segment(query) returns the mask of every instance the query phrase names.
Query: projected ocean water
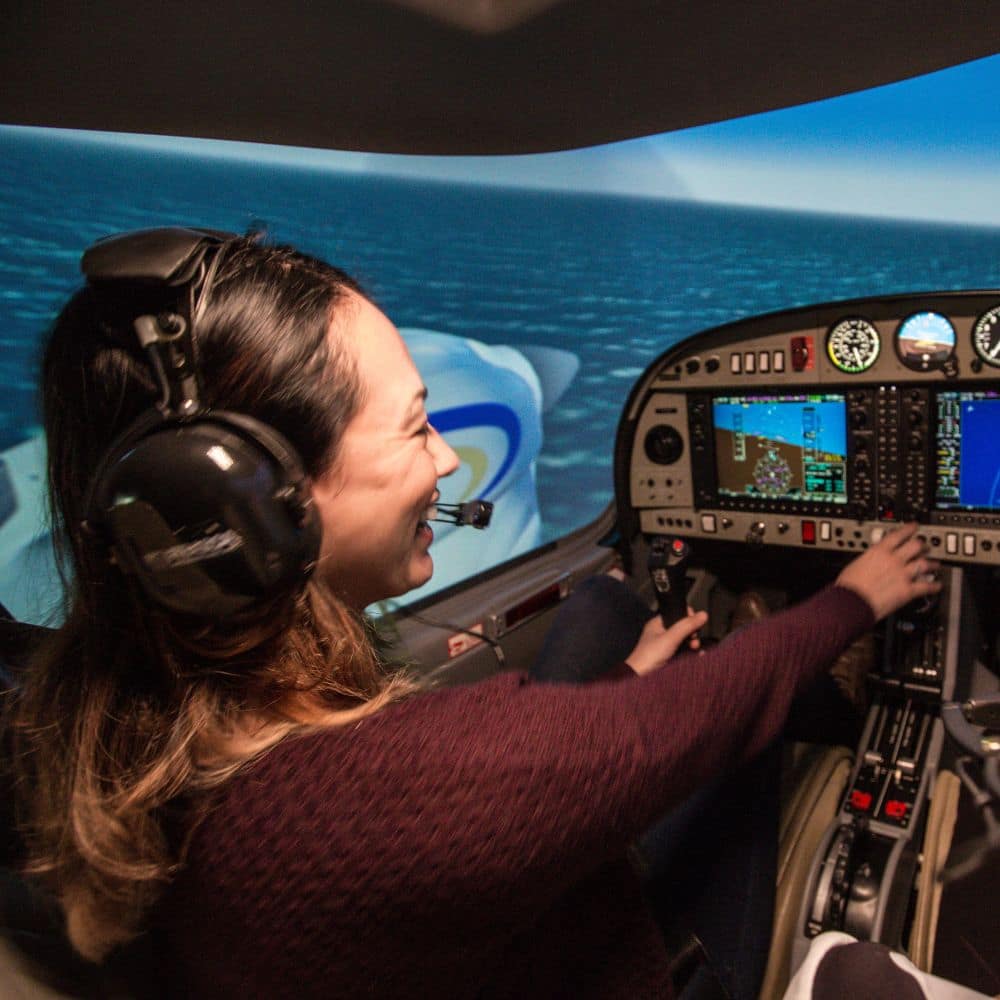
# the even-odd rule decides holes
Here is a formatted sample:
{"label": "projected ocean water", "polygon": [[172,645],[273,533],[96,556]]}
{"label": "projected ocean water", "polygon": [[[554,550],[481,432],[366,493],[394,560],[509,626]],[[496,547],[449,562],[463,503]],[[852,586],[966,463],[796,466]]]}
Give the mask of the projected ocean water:
{"label": "projected ocean water", "polygon": [[78,257],[88,242],[110,232],[149,225],[186,224],[240,231],[265,226],[271,238],[315,253],[354,273],[397,325],[428,329],[499,345],[556,347],[576,354],[581,366],[557,407],[544,416],[544,442],[537,466],[543,541],[560,536],[596,517],[612,498],[612,453],[616,424],[629,389],[648,363],[671,344],[702,329],[756,313],[803,304],[897,291],[1000,286],[1000,230],[707,206],[692,203],[418,182],[172,153],[151,153],[7,130],[0,165],[0,338],[0,448],[9,449],[37,426],[34,386],[39,339],[60,304],[79,283]]}

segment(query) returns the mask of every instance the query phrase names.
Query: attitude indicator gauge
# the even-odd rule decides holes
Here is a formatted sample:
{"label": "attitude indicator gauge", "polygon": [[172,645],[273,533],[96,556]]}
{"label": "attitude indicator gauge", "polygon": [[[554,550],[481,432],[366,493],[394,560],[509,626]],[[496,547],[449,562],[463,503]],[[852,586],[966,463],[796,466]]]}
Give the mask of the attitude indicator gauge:
{"label": "attitude indicator gauge", "polygon": [[901,362],[910,369],[924,372],[944,368],[950,363],[954,353],[956,340],[954,328],[948,319],[939,313],[927,311],[911,315],[901,323],[896,333],[896,351]]}
{"label": "attitude indicator gauge", "polygon": [[880,349],[880,338],[877,329],[869,321],[859,318],[847,318],[839,322],[829,330],[827,341],[827,353],[833,365],[841,371],[850,374],[856,374],[868,370],[878,358]]}
{"label": "attitude indicator gauge", "polygon": [[1000,306],[996,306],[981,316],[976,322],[973,328],[972,335],[973,346],[977,355],[985,364],[995,367],[1000,367]]}

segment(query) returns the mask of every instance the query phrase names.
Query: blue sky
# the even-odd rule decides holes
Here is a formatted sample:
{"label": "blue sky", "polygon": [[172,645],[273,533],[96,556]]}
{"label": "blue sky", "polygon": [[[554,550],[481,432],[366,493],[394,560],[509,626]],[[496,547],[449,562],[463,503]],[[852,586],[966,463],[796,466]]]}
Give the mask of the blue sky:
{"label": "blue sky", "polygon": [[742,430],[748,435],[768,440],[785,442],[798,447],[806,447],[803,411],[807,406],[816,411],[820,434],[813,447],[846,456],[846,435],[843,403],[811,401],[807,403],[716,403],[713,408],[713,418],[716,427],[734,432],[737,414],[740,419]]}
{"label": "blue sky", "polygon": [[639,141],[656,147],[688,183],[693,197],[711,201],[732,201],[790,207],[1000,225],[1000,55],[929,75],[834,99]]}
{"label": "blue sky", "polygon": [[856,94],[717,124],[582,150],[516,157],[422,157],[350,153],[201,140],[169,140],[153,136],[108,137],[100,133],[81,133],[87,139],[196,152],[208,156],[231,156],[352,172],[369,171],[399,176],[547,188],[596,191],[836,213],[1000,225],[1000,55]]}
{"label": "blue sky", "polygon": [[797,154],[824,157],[831,154],[837,159],[872,154],[883,160],[900,154],[934,164],[959,152],[982,165],[997,165],[1000,112],[1000,55],[909,80],[846,96],[661,137],[673,145],[695,143],[701,147],[722,149],[738,145],[748,152],[794,149]]}

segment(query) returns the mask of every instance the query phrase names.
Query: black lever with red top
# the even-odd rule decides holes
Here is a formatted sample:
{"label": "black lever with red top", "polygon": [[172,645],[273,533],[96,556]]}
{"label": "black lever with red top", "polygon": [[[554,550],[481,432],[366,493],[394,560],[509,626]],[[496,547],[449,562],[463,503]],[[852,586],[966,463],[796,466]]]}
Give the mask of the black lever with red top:
{"label": "black lever with red top", "polygon": [[648,561],[648,569],[653,583],[660,615],[665,627],[669,627],[674,623],[687,615],[687,593],[686,570],[690,560],[691,550],[687,542],[682,539],[658,535],[651,544]]}

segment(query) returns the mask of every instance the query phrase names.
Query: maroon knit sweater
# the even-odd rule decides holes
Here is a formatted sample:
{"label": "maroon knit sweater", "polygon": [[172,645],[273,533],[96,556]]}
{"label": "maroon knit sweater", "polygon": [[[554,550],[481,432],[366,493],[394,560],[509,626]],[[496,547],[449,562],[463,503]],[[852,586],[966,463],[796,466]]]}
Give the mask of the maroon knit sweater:
{"label": "maroon knit sweater", "polygon": [[435,691],[390,707],[361,723],[286,740],[226,783],[194,837],[185,865],[153,916],[153,940],[164,962],[170,997],[553,997],[636,998],[669,995],[666,954],[625,859],[628,845],[663,812],[716,775],[753,756],[779,733],[793,696],[874,620],[869,605],[849,590],[831,586],[797,607],[741,630],[702,656],[683,655],[650,676],[579,686],[531,683],[522,673],[506,673],[479,684]]}

